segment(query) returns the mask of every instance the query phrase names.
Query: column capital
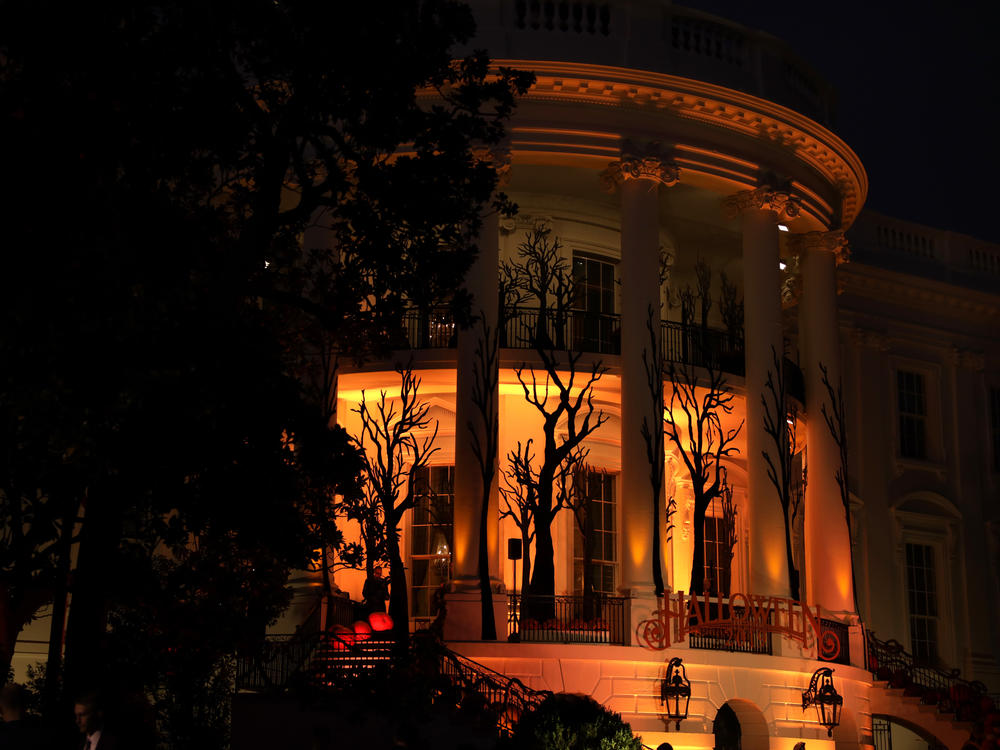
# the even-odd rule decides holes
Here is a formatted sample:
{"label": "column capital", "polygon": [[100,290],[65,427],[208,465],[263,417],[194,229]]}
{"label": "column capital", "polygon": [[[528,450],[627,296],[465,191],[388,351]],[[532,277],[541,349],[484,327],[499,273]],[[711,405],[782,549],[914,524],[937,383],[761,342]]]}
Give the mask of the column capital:
{"label": "column capital", "polygon": [[748,210],[771,211],[776,212],[778,221],[795,218],[801,212],[801,206],[799,200],[786,191],[776,190],[766,185],[753,190],[740,191],[724,200],[724,207],[728,215],[733,218]]}
{"label": "column capital", "polygon": [[641,179],[650,181],[658,185],[671,186],[677,183],[679,178],[679,167],[669,157],[660,143],[655,142],[644,144],[637,144],[626,140],[622,147],[621,160],[610,163],[600,176],[602,187],[608,192],[615,192],[626,180]]}
{"label": "column capital", "polygon": [[838,266],[848,261],[850,257],[850,251],[847,239],[842,229],[824,232],[816,231],[792,235],[788,238],[787,247],[790,254],[800,256],[808,249],[823,250],[834,254]]}
{"label": "column capital", "polygon": [[472,149],[472,154],[475,161],[485,163],[493,168],[496,172],[498,176],[498,180],[497,187],[503,187],[507,185],[510,179],[511,153],[508,148],[498,147],[477,147]]}

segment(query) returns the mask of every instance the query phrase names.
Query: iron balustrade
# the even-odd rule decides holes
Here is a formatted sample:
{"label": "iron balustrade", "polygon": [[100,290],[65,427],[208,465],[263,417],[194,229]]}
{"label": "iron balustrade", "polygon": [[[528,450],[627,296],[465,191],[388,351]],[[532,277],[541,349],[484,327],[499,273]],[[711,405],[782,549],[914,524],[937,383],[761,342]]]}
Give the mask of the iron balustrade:
{"label": "iron balustrade", "polygon": [[[688,644],[691,649],[715,650],[739,653],[773,655],[772,633],[751,628],[723,624],[716,627],[704,626],[688,634]],[[709,619],[717,618],[723,600],[713,597],[709,606]],[[744,611],[744,607],[731,607],[732,614],[739,618]],[[771,623],[771,612],[768,611],[767,621]]]}
{"label": "iron balustrade", "polygon": [[297,635],[271,635],[256,649],[248,653],[237,654],[236,665],[236,690],[280,692],[286,689],[292,676],[306,668],[321,638],[322,633],[312,633],[306,636]]}
{"label": "iron balustrade", "polygon": [[470,697],[476,697],[481,703],[483,708],[495,717],[498,731],[504,735],[510,735],[514,726],[522,715],[535,708],[552,693],[548,691],[536,691],[525,686],[519,679],[506,676],[452,651],[437,643],[438,653],[438,671],[446,680],[453,693],[452,698],[456,706],[465,705]]}
{"label": "iron balustrade", "polygon": [[616,355],[620,353],[620,316],[616,314],[587,312],[578,310],[548,311],[541,313],[538,308],[517,307],[507,309],[504,314],[505,322],[501,332],[500,347],[516,349],[550,348],[559,351],[573,350],[589,353]]}
{"label": "iron balustrade", "polygon": [[446,308],[438,308],[430,311],[425,311],[414,309],[406,310],[403,315],[403,324],[405,332],[405,341],[410,349],[427,349],[454,348],[457,344],[457,328],[452,311]]}
{"label": "iron balustrade", "polygon": [[341,625],[349,627],[355,622],[366,619],[366,613],[363,603],[354,601],[347,596],[334,594],[328,597],[327,602],[326,627],[329,629],[332,625]]}
{"label": "iron balustrade", "polygon": [[661,347],[664,361],[700,367],[711,368],[740,376],[744,375],[745,369],[742,336],[723,331],[671,321],[661,321]]}
{"label": "iron balustrade", "polygon": [[850,657],[849,629],[847,625],[839,621],[820,617],[821,631],[819,640],[818,655],[821,660],[849,666],[851,664]]}
{"label": "iron balustrade", "polygon": [[629,645],[626,623],[627,597],[610,596],[598,594],[590,595],[525,596],[511,594],[508,598],[508,639],[524,642],[536,642]]}
{"label": "iron balustrade", "polygon": [[996,710],[996,702],[989,694],[984,683],[962,679],[958,669],[944,670],[934,666],[920,663],[895,640],[881,641],[868,630],[866,636],[867,645],[866,664],[875,679],[888,682],[891,688],[903,689],[905,694],[919,697],[922,703],[935,706],[944,713],[953,713],[958,721],[975,721],[992,711]]}
{"label": "iron balustrade", "polygon": [[[573,310],[547,313],[542,317],[537,308],[516,307],[506,310],[500,341],[501,348],[518,349],[533,349],[538,344],[559,351],[571,350],[594,354],[620,355],[621,315]],[[661,343],[664,361],[701,367],[712,367],[733,375],[743,376],[745,372],[743,336],[739,334],[671,321],[661,321]],[[408,310],[403,313],[403,330],[396,344],[400,348],[423,349],[456,348],[458,328],[450,309],[439,308],[430,311]],[[782,362],[787,393],[804,404],[804,376],[798,365],[786,357]]]}

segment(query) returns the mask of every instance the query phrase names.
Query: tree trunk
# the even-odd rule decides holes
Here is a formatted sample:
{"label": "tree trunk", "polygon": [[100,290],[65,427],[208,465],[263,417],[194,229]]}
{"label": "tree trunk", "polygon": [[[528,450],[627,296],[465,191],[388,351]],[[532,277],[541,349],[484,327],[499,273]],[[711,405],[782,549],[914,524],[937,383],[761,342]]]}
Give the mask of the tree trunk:
{"label": "tree trunk", "polygon": [[694,516],[693,520],[694,534],[694,550],[691,573],[690,590],[690,595],[699,595],[703,593],[705,577],[704,544],[704,524],[709,501],[705,501],[696,497],[694,504]]}
{"label": "tree trunk", "polygon": [[62,672],[63,649],[66,631],[67,598],[70,572],[72,539],[75,523],[75,516],[64,519],[59,541],[59,555],[49,640],[42,708],[43,715],[54,720],[60,703],[59,687],[59,678]]}
{"label": "tree trunk", "polygon": [[409,639],[408,605],[407,584],[405,569],[401,558],[395,524],[386,527],[386,542],[390,565],[390,600],[389,613],[393,622],[393,627],[397,642],[401,648],[407,644]]}
{"label": "tree trunk", "polygon": [[478,563],[478,570],[481,600],[481,639],[485,641],[497,639],[492,590],[490,585],[488,544],[487,535],[488,531],[490,486],[485,477],[483,477],[483,494],[480,512]]}
{"label": "tree trunk", "polygon": [[540,514],[535,515],[535,558],[529,586],[529,595],[536,598],[531,601],[529,615],[542,622],[551,619],[554,615],[554,580],[555,576],[554,563],[554,548],[551,533],[552,513]]}
{"label": "tree trunk", "polygon": [[653,509],[653,528],[652,571],[655,594],[657,598],[663,597],[665,590],[662,572],[661,543],[661,513],[660,490],[657,486],[652,489]]}
{"label": "tree trunk", "polygon": [[124,494],[120,486],[106,486],[91,494],[82,524],[79,552],[72,590],[73,597],[67,625],[64,687],[70,695],[95,688],[94,680],[104,674],[108,605],[107,586],[115,574],[115,562],[121,537],[120,497]]}
{"label": "tree trunk", "polygon": [[790,598],[797,601],[800,597],[799,590],[799,571],[795,568],[790,526],[791,522],[788,516],[787,508],[784,512],[785,518],[785,538],[786,556],[789,575],[790,593]]}

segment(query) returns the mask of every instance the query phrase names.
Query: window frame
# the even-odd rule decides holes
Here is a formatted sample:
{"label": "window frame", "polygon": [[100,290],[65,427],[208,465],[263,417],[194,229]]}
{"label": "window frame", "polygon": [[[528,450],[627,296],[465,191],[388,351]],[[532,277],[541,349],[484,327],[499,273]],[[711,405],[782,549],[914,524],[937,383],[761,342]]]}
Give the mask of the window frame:
{"label": "window frame", "polygon": [[[410,573],[407,578],[409,614],[412,623],[429,623],[435,618],[430,609],[433,604],[433,593],[436,586],[418,585],[415,573],[417,561],[428,561],[429,565],[441,560],[446,560],[446,570],[442,581],[446,583],[450,579],[452,570],[454,549],[454,527],[455,493],[454,481],[455,465],[451,464],[436,464],[423,467],[427,474],[431,489],[434,490],[433,471],[447,470],[450,475],[450,493],[432,492],[437,497],[450,497],[450,524],[417,523],[417,514],[419,506],[419,499],[409,515],[407,551]],[[446,528],[446,543],[448,547],[447,555],[419,552],[415,552],[417,529],[422,527],[433,528]],[[422,595],[423,591],[428,591],[427,614],[417,614],[418,594]]]}
{"label": "window frame", "polygon": [[[894,443],[892,455],[898,466],[926,468],[928,465],[940,467],[943,461],[942,408],[942,394],[941,390],[942,376],[940,366],[924,361],[894,356],[890,361],[889,376],[889,394],[891,394],[892,436]],[[921,458],[903,455],[902,447],[899,378],[900,371],[916,374],[923,378],[925,412],[923,419],[924,456]]]}

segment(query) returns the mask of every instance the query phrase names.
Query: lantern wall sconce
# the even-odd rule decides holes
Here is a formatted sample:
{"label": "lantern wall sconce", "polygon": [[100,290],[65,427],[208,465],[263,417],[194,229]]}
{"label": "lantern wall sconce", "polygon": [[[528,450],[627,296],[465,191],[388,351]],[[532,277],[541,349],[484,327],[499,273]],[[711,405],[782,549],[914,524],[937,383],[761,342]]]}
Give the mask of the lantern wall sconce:
{"label": "lantern wall sconce", "polygon": [[686,719],[688,714],[688,708],[691,695],[691,683],[686,677],[686,672],[681,658],[674,657],[668,663],[666,675],[661,684],[661,703],[666,704],[668,721],[675,721],[675,728],[679,730],[681,720]]}
{"label": "lantern wall sconce", "polygon": [[810,682],[809,689],[802,694],[802,707],[805,711],[811,704],[816,706],[820,724],[827,728],[828,737],[832,737],[832,730],[839,725],[843,703],[843,698],[835,689],[832,678],[833,669],[827,668],[821,668],[814,673]]}

